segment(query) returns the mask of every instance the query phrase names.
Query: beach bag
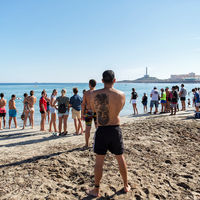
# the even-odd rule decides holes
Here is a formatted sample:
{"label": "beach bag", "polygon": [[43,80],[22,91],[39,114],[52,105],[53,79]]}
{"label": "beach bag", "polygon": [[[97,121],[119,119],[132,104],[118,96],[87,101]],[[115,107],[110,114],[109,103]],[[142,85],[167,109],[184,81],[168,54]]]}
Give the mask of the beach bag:
{"label": "beach bag", "polygon": [[60,113],[66,113],[66,108],[65,103],[61,103],[59,106],[58,111]]}

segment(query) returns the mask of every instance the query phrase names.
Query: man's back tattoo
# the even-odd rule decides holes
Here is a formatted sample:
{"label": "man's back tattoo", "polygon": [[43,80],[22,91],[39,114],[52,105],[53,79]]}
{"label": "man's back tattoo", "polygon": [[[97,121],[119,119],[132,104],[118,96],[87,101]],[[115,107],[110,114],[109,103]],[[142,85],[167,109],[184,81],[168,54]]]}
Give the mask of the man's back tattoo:
{"label": "man's back tattoo", "polygon": [[98,123],[101,125],[106,125],[109,121],[109,99],[107,94],[97,94],[94,99],[95,108],[97,112],[98,116]]}

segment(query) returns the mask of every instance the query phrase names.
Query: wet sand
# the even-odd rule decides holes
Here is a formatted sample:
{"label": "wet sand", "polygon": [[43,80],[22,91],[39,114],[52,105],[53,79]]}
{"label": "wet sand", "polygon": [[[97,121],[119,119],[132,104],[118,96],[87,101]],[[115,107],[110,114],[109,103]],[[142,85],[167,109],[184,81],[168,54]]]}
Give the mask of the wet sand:
{"label": "wet sand", "polygon": [[91,198],[85,194],[85,190],[94,185],[94,172],[95,156],[92,150],[94,127],[90,139],[90,148],[84,150],[84,135],[77,136],[73,136],[74,129],[72,123],[68,124],[69,135],[65,136],[53,137],[49,132],[40,132],[37,126],[33,131],[28,127],[26,130],[16,129],[0,131],[0,199],[29,199],[33,200],[46,199],[52,200],[63,199],[125,199],[129,200],[150,199],[200,199],[200,120],[193,118],[194,114],[194,109],[190,109],[185,112],[179,112],[177,116],[169,116],[169,114],[155,115],[126,116],[122,117],[122,123],[121,127],[123,131],[125,150],[125,158],[127,163],[129,182],[132,188],[130,192],[126,194],[123,191],[123,183],[118,169],[118,165],[113,155],[108,153],[105,158],[104,168],[101,183],[101,198]]}

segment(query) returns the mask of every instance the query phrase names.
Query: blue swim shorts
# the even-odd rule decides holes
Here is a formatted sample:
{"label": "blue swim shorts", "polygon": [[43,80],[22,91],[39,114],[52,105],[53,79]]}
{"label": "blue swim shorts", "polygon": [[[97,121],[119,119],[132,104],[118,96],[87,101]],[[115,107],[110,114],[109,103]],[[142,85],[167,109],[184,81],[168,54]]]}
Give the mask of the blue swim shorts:
{"label": "blue swim shorts", "polygon": [[150,105],[150,107],[153,107],[155,104],[155,107],[158,107],[158,101],[154,100],[151,100]]}
{"label": "blue swim shorts", "polygon": [[16,117],[17,115],[17,111],[15,109],[11,109],[10,111],[9,109],[9,117]]}
{"label": "blue swim shorts", "polygon": [[166,103],[166,100],[161,100],[161,103]]}

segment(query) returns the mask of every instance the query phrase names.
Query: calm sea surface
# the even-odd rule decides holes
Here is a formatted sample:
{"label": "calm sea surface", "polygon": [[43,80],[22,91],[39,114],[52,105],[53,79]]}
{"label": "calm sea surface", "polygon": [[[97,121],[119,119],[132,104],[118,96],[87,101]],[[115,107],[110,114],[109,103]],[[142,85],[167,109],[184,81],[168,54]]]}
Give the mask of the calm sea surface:
{"label": "calm sea surface", "polygon": [[[41,98],[41,93],[44,88],[47,92],[48,97],[52,94],[53,89],[57,89],[58,91],[58,97],[60,94],[60,92],[62,88],[66,88],[67,92],[66,96],[70,97],[73,95],[72,88],[76,86],[79,90],[79,95],[82,96],[82,90],[85,89],[89,90],[88,85],[88,83],[59,83],[29,84],[5,84],[1,83],[0,86],[0,93],[4,93],[5,97],[5,99],[9,101],[11,97],[12,93],[13,94],[22,99],[16,99],[16,108],[17,108],[19,112],[17,116],[17,120],[19,125],[21,126],[22,125],[22,121],[20,117],[23,110],[23,94],[26,93],[30,94],[30,90],[34,90],[35,94],[37,98],[37,102],[35,106],[35,125],[38,125],[40,122],[39,101],[40,96]],[[120,116],[132,114],[133,112],[132,105],[129,103],[130,101],[132,89],[133,87],[135,88],[137,93],[138,93],[138,103],[137,105],[139,113],[143,113],[143,106],[141,102],[142,98],[144,92],[146,92],[148,96],[148,110],[149,108],[150,98],[150,94],[154,86],[157,86],[158,89],[164,88],[167,86],[171,87],[176,84],[166,84],[160,83],[162,84],[140,83],[116,83],[114,86],[115,88],[124,92],[126,96],[126,102],[124,107],[120,114]],[[190,92],[192,88],[196,87],[200,87],[199,85],[191,84],[185,84],[185,88],[187,89],[187,92]],[[99,89],[103,87],[103,83],[98,83],[95,89]],[[192,99],[192,93],[189,95],[187,95],[187,100],[188,98]],[[72,121],[71,114],[71,112],[69,116],[69,121]],[[7,114],[8,112],[8,102],[7,104]],[[8,113],[7,115],[7,123],[8,121]]]}

